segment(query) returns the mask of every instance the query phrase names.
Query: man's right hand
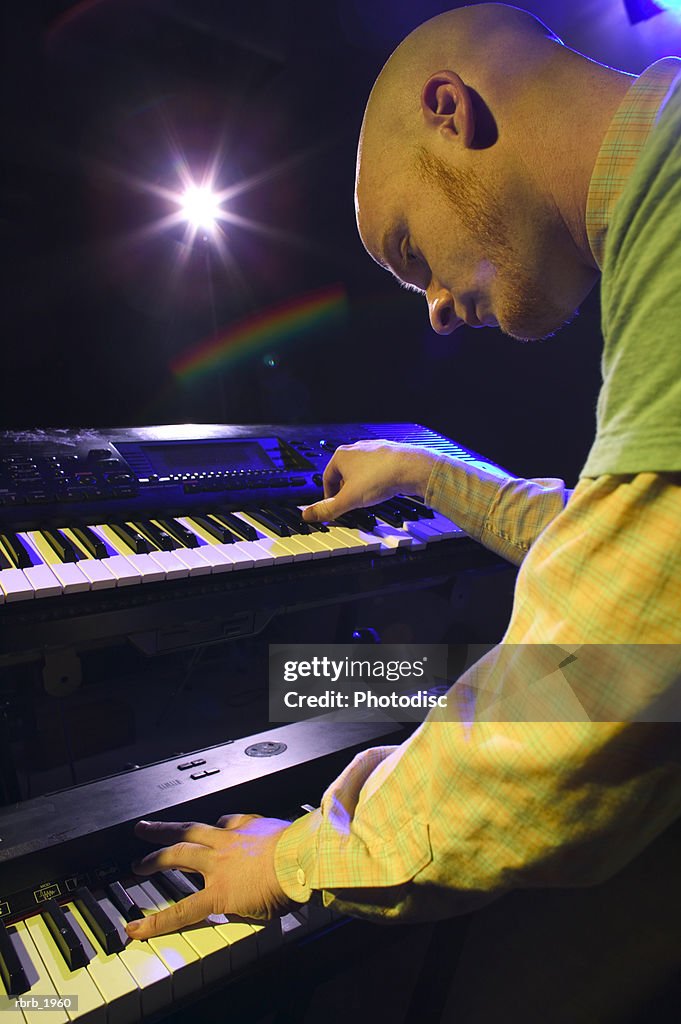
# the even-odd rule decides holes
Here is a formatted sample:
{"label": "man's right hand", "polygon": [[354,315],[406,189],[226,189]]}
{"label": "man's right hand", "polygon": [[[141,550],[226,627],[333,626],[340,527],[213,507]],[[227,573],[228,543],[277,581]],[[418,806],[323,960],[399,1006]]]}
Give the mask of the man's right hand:
{"label": "man's right hand", "polygon": [[437,460],[436,453],[419,446],[395,443],[385,440],[372,440],[339,446],[323,473],[324,499],[306,508],[302,517],[309,522],[333,520],[352,509],[370,506],[401,493],[424,496],[432,468]]}

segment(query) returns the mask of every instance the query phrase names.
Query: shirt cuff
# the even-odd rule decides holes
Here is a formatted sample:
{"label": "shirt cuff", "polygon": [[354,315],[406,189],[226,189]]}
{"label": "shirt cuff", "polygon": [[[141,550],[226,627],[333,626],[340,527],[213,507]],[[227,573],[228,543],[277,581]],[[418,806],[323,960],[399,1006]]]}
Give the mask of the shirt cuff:
{"label": "shirt cuff", "polygon": [[295,902],[306,903],[313,892],[309,877],[309,870],[316,860],[316,839],[321,820],[321,811],[318,809],[296,820],[283,832],[275,848],[275,869],[278,881],[287,896]]}
{"label": "shirt cuff", "polygon": [[431,471],[424,497],[424,503],[443,513],[474,539],[480,541],[492,507],[504,485],[513,478],[500,471],[492,472],[451,457],[439,456]]}

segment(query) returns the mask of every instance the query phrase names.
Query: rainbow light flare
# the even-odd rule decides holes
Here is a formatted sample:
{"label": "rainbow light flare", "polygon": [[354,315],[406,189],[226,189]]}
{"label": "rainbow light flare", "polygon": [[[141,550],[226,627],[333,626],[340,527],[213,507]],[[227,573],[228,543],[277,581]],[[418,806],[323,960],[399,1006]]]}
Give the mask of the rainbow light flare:
{"label": "rainbow light flare", "polygon": [[224,368],[235,363],[239,360],[279,342],[292,339],[307,331],[336,322],[347,312],[348,305],[346,292],[342,285],[337,284],[293,299],[241,321],[184,353],[170,365],[175,376],[186,381],[195,379],[217,368]]}

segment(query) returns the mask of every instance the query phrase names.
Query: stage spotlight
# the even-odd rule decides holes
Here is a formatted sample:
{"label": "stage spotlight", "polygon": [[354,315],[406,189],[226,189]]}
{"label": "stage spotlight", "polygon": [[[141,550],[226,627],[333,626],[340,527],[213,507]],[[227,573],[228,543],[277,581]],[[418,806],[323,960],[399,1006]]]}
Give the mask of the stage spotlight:
{"label": "stage spotlight", "polygon": [[633,24],[646,20],[666,10],[677,14],[681,14],[681,0],[657,0],[657,3],[652,0],[624,0],[626,9],[630,20]]}
{"label": "stage spotlight", "polygon": [[180,207],[183,217],[194,230],[202,229],[210,233],[214,232],[219,217],[221,213],[220,196],[213,193],[209,187],[192,185],[187,187],[181,198]]}

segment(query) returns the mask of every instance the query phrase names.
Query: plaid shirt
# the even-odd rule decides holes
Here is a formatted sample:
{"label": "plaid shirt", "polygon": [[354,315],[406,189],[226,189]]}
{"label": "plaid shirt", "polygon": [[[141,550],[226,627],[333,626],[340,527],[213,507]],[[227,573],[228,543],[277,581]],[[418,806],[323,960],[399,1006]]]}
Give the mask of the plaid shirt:
{"label": "plaid shirt", "polygon": [[[675,475],[650,473],[582,479],[572,494],[559,479],[500,481],[443,456],[432,471],[425,500],[460,524],[469,534],[520,567],[511,622],[501,645],[461,680],[482,690],[500,686],[520,704],[507,721],[459,721],[454,711],[435,713],[401,746],[375,748],[357,756],[324,795],[320,809],[293,823],[276,846],[278,881],[290,897],[303,903],[313,890],[323,890],[324,901],[356,915],[374,918],[436,918],[466,911],[509,889],[589,884],[612,875],[654,839],[681,812],[681,767],[673,745],[675,726],[631,720],[644,705],[672,685],[678,674],[674,645],[681,645],[681,483]],[[588,238],[600,264],[610,215],[680,63],[667,60],[654,65],[632,84],[606,135],[593,172],[587,208]],[[527,682],[533,673],[551,685],[553,715],[533,715]],[[606,712],[623,707],[622,681],[632,682],[627,721]],[[666,645],[652,671],[643,646]],[[564,663],[571,653],[577,686]],[[596,713],[589,713],[584,701],[595,701]]]}

